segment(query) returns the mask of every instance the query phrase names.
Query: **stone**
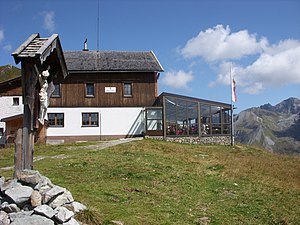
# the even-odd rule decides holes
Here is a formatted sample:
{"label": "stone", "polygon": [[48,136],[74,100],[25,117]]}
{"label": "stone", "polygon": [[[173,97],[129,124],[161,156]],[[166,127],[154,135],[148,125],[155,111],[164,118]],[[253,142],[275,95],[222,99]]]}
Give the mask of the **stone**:
{"label": "stone", "polygon": [[77,221],[73,218],[70,219],[70,220],[62,224],[63,225],[79,225],[81,224],[77,222],[79,221]]}
{"label": "stone", "polygon": [[33,170],[29,170],[25,169],[27,170],[20,170],[15,172],[17,180],[24,182],[28,184],[31,184],[35,186],[35,185],[39,183],[39,182],[42,178],[41,174],[37,171]]}
{"label": "stone", "polygon": [[5,177],[1,176],[0,177],[0,191],[1,189],[2,184],[3,185],[5,181]]}
{"label": "stone", "polygon": [[63,205],[63,206],[72,211],[75,213],[77,213],[81,211],[86,210],[87,208],[86,206],[78,202],[75,201],[69,204]]}
{"label": "stone", "polygon": [[22,186],[20,185],[22,184],[18,183],[17,179],[12,179],[14,180],[9,180],[3,183],[1,187],[1,192],[4,192],[8,189],[14,188],[18,186]]}
{"label": "stone", "polygon": [[7,213],[19,212],[20,210],[20,208],[15,204],[14,203],[10,204],[6,203],[8,204],[2,204],[1,208],[3,208],[1,209]]}
{"label": "stone", "polygon": [[69,210],[64,207],[58,207],[54,210],[56,211],[55,219],[56,219],[58,223],[64,223],[70,220],[74,215],[74,213],[73,212]]}
{"label": "stone", "polygon": [[31,195],[30,197],[30,201],[33,208],[41,205],[42,201],[42,197],[40,193],[38,191],[34,190]]}
{"label": "stone", "polygon": [[3,211],[0,211],[0,225],[9,225],[10,223],[9,217],[7,213]]}
{"label": "stone", "polygon": [[44,176],[43,175],[41,179],[38,183],[34,188],[34,189],[39,191],[44,192],[49,189],[53,188],[54,186],[49,178],[48,178]]}
{"label": "stone", "polygon": [[25,216],[20,218],[16,218],[10,225],[54,225],[54,221],[51,220],[45,217],[38,215],[34,215],[30,216]]}
{"label": "stone", "polygon": [[54,187],[42,194],[42,203],[45,204],[47,203],[52,199],[65,192],[66,189],[55,185]]}
{"label": "stone", "polygon": [[[18,180],[16,179],[5,181],[5,178],[0,176],[0,225],[53,225],[57,224],[62,225],[80,225],[80,222],[73,218],[75,213],[88,209],[87,207],[79,202],[75,202],[71,192],[66,189],[56,185],[52,184],[49,178],[42,176],[38,171],[26,170],[17,172]],[[48,204],[42,205],[43,202]]]}
{"label": "stone", "polygon": [[53,208],[58,208],[56,207],[62,206],[66,204],[71,203],[75,200],[74,199],[72,195],[69,191],[66,190],[62,195],[59,195],[49,203],[49,206]]}
{"label": "stone", "polygon": [[118,221],[115,220],[111,221],[113,224],[119,225],[123,225],[125,224],[121,221]]}
{"label": "stone", "polygon": [[21,211],[19,212],[9,213],[9,217],[12,223],[15,219],[19,218],[22,218],[26,216],[31,216],[33,213],[33,211]]}
{"label": "stone", "polygon": [[42,205],[40,206],[36,206],[38,207],[34,208],[34,211],[36,214],[44,216],[50,219],[55,215],[55,212],[50,206],[46,205]]}
{"label": "stone", "polygon": [[32,187],[26,186],[21,185],[16,187],[8,189],[5,192],[5,194],[13,200],[18,206],[22,206],[22,205],[26,204],[26,203],[30,198],[31,195],[33,191]]}

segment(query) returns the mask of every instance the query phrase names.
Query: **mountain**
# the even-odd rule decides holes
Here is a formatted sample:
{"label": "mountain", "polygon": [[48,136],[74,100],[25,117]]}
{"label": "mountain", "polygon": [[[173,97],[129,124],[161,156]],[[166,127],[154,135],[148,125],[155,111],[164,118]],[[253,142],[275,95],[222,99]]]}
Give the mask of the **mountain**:
{"label": "mountain", "polygon": [[235,121],[236,141],[241,143],[259,145],[270,151],[275,152],[289,154],[300,154],[300,100],[296,98],[289,98],[274,106],[267,104],[261,106],[248,109],[241,112],[235,117]]}
{"label": "mountain", "polygon": [[0,83],[4,83],[3,82],[17,78],[21,76],[21,70],[18,68],[14,66],[10,65],[6,65],[4,66],[0,66]]}

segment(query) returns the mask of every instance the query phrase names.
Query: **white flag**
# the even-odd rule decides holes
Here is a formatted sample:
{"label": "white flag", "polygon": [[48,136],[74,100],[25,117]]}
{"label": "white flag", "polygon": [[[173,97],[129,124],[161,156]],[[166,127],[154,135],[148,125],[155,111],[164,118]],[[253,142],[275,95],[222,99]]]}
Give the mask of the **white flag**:
{"label": "white flag", "polygon": [[236,83],[233,77],[232,82],[232,101],[235,102],[237,101],[236,90]]}

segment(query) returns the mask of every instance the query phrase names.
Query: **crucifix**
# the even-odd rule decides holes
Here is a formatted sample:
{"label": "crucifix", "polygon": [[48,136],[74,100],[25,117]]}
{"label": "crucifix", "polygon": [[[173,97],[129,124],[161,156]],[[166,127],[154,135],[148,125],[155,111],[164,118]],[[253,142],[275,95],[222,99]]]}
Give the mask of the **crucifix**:
{"label": "crucifix", "polygon": [[50,97],[54,89],[53,80],[60,76],[64,78],[68,75],[67,69],[58,35],[54,34],[48,38],[40,38],[40,34],[33,34],[14,52],[12,54],[17,65],[21,61],[22,92],[24,108],[23,123],[23,128],[18,130],[15,142],[15,172],[18,170],[33,169],[33,158],[35,134],[37,130],[45,125],[45,120],[47,116],[47,111],[50,101]]}

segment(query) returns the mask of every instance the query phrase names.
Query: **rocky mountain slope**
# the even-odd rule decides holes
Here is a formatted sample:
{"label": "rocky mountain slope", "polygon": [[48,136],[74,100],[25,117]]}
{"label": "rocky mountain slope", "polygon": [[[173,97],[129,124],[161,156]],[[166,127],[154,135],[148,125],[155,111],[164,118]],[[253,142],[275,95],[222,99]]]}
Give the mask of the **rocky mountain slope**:
{"label": "rocky mountain slope", "polygon": [[10,80],[14,79],[21,76],[21,70],[18,68],[14,66],[10,65],[6,65],[4,66],[0,66],[0,83]]}
{"label": "rocky mountain slope", "polygon": [[300,100],[296,98],[289,98],[274,106],[267,104],[261,106],[248,109],[238,114],[235,118],[236,141],[241,143],[259,145],[270,151],[289,154],[300,154]]}

